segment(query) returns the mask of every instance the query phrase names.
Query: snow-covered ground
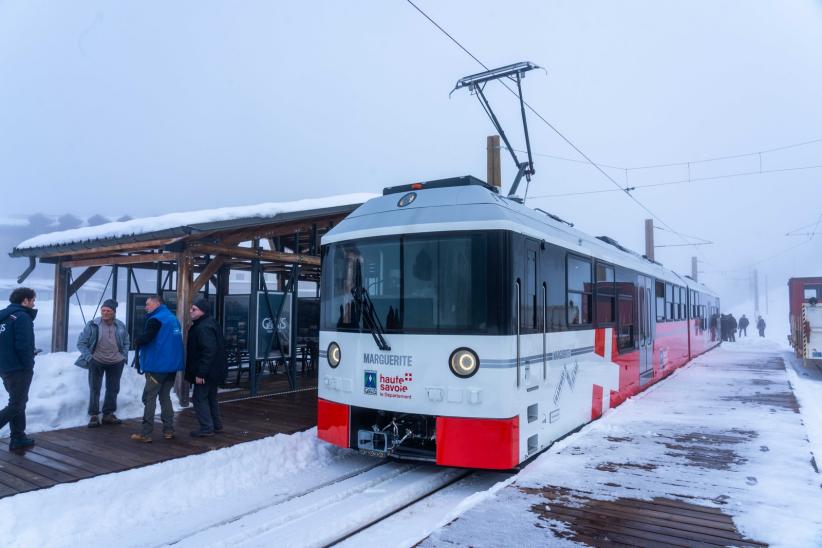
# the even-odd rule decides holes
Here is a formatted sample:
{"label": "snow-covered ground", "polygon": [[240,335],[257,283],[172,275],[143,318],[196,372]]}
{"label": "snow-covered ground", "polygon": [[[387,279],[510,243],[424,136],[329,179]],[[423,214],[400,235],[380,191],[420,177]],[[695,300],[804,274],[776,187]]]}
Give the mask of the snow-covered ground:
{"label": "snow-covered ground", "polygon": [[160,545],[186,538],[209,526],[288,498],[333,479],[373,466],[374,462],[351,451],[340,450],[317,439],[313,429],[292,435],[280,435],[220,450],[119,473],[106,475],[18,495],[0,500],[0,543],[21,546],[78,547],[139,547]]}
{"label": "snow-covered ground", "polygon": [[[771,340],[750,337],[715,350],[549,449],[517,476],[483,473],[462,479],[344,542],[349,546],[412,546],[427,536],[426,545],[524,546],[573,544],[533,525],[538,518],[530,511],[534,501],[517,488],[548,484],[586,491],[599,498],[667,496],[668,484],[677,484],[677,493],[694,497],[699,504],[712,505],[730,495],[722,510],[732,515],[739,530],[750,537],[783,546],[819,546],[822,540],[820,475],[812,470],[806,435],[817,452],[822,435],[822,374],[789,369],[788,377],[801,404],[804,427],[792,411],[769,412],[766,406],[729,405],[724,391],[744,373],[711,366],[773,354],[791,360],[788,352]],[[4,541],[23,546],[156,546],[171,543],[203,546],[244,544],[258,547],[287,537],[290,545],[314,545],[342,523],[367,523],[403,501],[411,501],[452,476],[412,464],[375,466],[380,462],[320,442],[314,429],[292,435],[281,435],[212,452],[0,499],[0,527]],[[735,446],[741,461],[729,470],[700,470],[697,483],[682,482],[676,458],[660,453],[658,440],[683,428],[690,432],[713,432],[728,427],[728,423],[754,426],[758,436],[754,444]],[[72,407],[66,402],[56,405],[47,392],[78,393],[75,415],[85,422],[85,373],[71,364],[74,354],[53,354],[39,358],[33,403],[40,399],[43,410]],[[606,486],[608,472],[595,470],[600,462],[628,462],[651,458],[660,466],[651,473],[620,477],[620,487]],[[329,518],[312,520],[309,530],[297,525],[302,515],[318,511]],[[633,436],[637,443],[614,446],[604,438]],[[769,380],[787,386],[785,372],[767,373]],[[558,521],[550,525],[555,532],[565,526]],[[57,372],[56,380],[43,377],[48,371]]]}

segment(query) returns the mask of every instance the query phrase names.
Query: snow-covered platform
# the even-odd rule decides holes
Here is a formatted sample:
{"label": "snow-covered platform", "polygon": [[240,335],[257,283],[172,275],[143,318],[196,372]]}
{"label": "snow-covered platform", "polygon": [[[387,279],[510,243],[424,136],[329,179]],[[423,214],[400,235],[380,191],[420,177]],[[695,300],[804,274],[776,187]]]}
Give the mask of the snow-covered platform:
{"label": "snow-covered platform", "polygon": [[817,427],[805,425],[793,388],[800,379],[791,368],[791,355],[761,341],[745,341],[714,350],[647,391],[554,446],[528,466],[507,486],[425,540],[423,546],[448,546],[468,544],[475,546],[613,545],[668,546],[720,545],[749,546],[764,544],[788,546],[822,546],[822,488],[807,436],[815,437]]}
{"label": "snow-covered platform", "polygon": [[188,433],[198,427],[192,408],[176,413],[175,426],[177,437],[171,440],[163,439],[158,415],[153,444],[136,443],[129,439],[130,434],[140,431],[140,419],[127,419],[120,425],[90,429],[85,426],[40,432],[33,436],[36,440],[35,447],[22,453],[8,451],[8,439],[3,439],[0,448],[0,498],[105,474],[122,471],[223,448],[281,433],[291,433],[310,428],[316,424],[316,387],[291,392],[287,392],[287,383],[280,381],[281,394],[259,398],[238,398],[220,403],[226,431],[211,438],[192,438]]}

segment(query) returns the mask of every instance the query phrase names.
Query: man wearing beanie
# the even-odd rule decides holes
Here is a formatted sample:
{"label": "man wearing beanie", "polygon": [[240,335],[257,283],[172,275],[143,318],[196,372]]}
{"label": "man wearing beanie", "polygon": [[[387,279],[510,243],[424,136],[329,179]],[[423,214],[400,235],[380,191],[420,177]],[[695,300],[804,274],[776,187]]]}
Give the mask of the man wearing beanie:
{"label": "man wearing beanie", "polygon": [[120,382],[130,343],[126,327],[122,322],[115,317],[118,304],[114,299],[108,299],[103,302],[101,309],[101,317],[89,321],[78,338],[77,347],[81,354],[75,364],[88,370],[88,378],[90,394],[88,412],[90,417],[88,427],[100,427],[100,394],[104,377],[106,387],[103,408],[102,424],[120,425],[121,420],[116,417],[117,399],[120,388]]}
{"label": "man wearing beanie", "polygon": [[223,427],[218,407],[217,394],[219,385],[225,381],[227,374],[224,339],[220,327],[212,316],[210,302],[204,297],[198,297],[190,307],[190,316],[193,321],[188,333],[185,375],[186,380],[193,385],[193,405],[200,425],[200,429],[190,432],[193,437],[206,437],[222,431]]}

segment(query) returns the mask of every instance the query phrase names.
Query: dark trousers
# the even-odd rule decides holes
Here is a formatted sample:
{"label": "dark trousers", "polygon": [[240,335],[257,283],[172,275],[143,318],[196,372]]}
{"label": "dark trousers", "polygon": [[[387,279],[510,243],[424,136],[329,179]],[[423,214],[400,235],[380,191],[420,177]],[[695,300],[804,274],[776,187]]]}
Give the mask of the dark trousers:
{"label": "dark trousers", "polygon": [[105,396],[102,411],[104,415],[113,414],[117,408],[117,399],[120,389],[120,382],[123,370],[124,363],[108,365],[102,364],[92,359],[89,363],[88,376],[90,394],[90,398],[88,410],[88,415],[98,415],[100,412],[100,394],[104,375],[105,377]]}
{"label": "dark trousers", "polygon": [[760,338],[761,337],[764,337],[764,328],[760,329],[758,329],[759,333]]}
{"label": "dark trousers", "polygon": [[218,383],[207,382],[204,384],[195,384],[193,391],[193,406],[202,431],[207,432],[212,432],[216,430],[222,430],[223,427],[219,411],[217,396],[218,390]]}
{"label": "dark trousers", "polygon": [[4,427],[8,423],[10,426],[11,438],[14,439],[25,437],[26,420],[25,412],[29,389],[33,378],[33,369],[26,369],[0,374],[9,397],[8,405],[0,411],[0,428]]}
{"label": "dark trousers", "polygon": [[174,412],[170,396],[170,392],[174,385],[176,373],[149,373],[145,373],[146,382],[142,396],[142,400],[145,407],[142,423],[142,436],[150,436],[153,432],[156,403],[159,395],[161,410],[161,417],[163,425],[163,432],[173,432],[174,428],[173,424]]}
{"label": "dark trousers", "polygon": [[744,336],[747,336],[746,327],[740,327],[739,330],[739,335],[740,337]]}

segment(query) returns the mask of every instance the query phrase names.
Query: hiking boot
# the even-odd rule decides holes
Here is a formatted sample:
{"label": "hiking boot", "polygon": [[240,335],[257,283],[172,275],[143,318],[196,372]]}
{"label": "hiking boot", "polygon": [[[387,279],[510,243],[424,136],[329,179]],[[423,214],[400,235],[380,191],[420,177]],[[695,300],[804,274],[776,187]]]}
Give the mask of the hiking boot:
{"label": "hiking boot", "polygon": [[112,413],[110,414],[104,414],[102,420],[102,424],[107,425],[118,425],[122,423],[122,420],[117,417]]}
{"label": "hiking boot", "polygon": [[152,440],[151,436],[134,433],[130,437],[131,440],[140,442],[145,443],[150,443],[153,441]]}
{"label": "hiking boot", "polygon": [[31,447],[35,445],[35,440],[31,438],[24,435],[25,436],[15,438],[11,438],[9,444],[9,450],[14,450],[25,449]]}
{"label": "hiking boot", "polygon": [[194,430],[189,434],[193,437],[212,437],[215,435],[213,431],[199,430]]}
{"label": "hiking boot", "polygon": [[87,426],[91,428],[99,427],[101,424],[98,416],[96,415],[91,415]]}
{"label": "hiking boot", "polygon": [[174,432],[163,432],[163,438],[168,440],[173,439],[175,438]]}

